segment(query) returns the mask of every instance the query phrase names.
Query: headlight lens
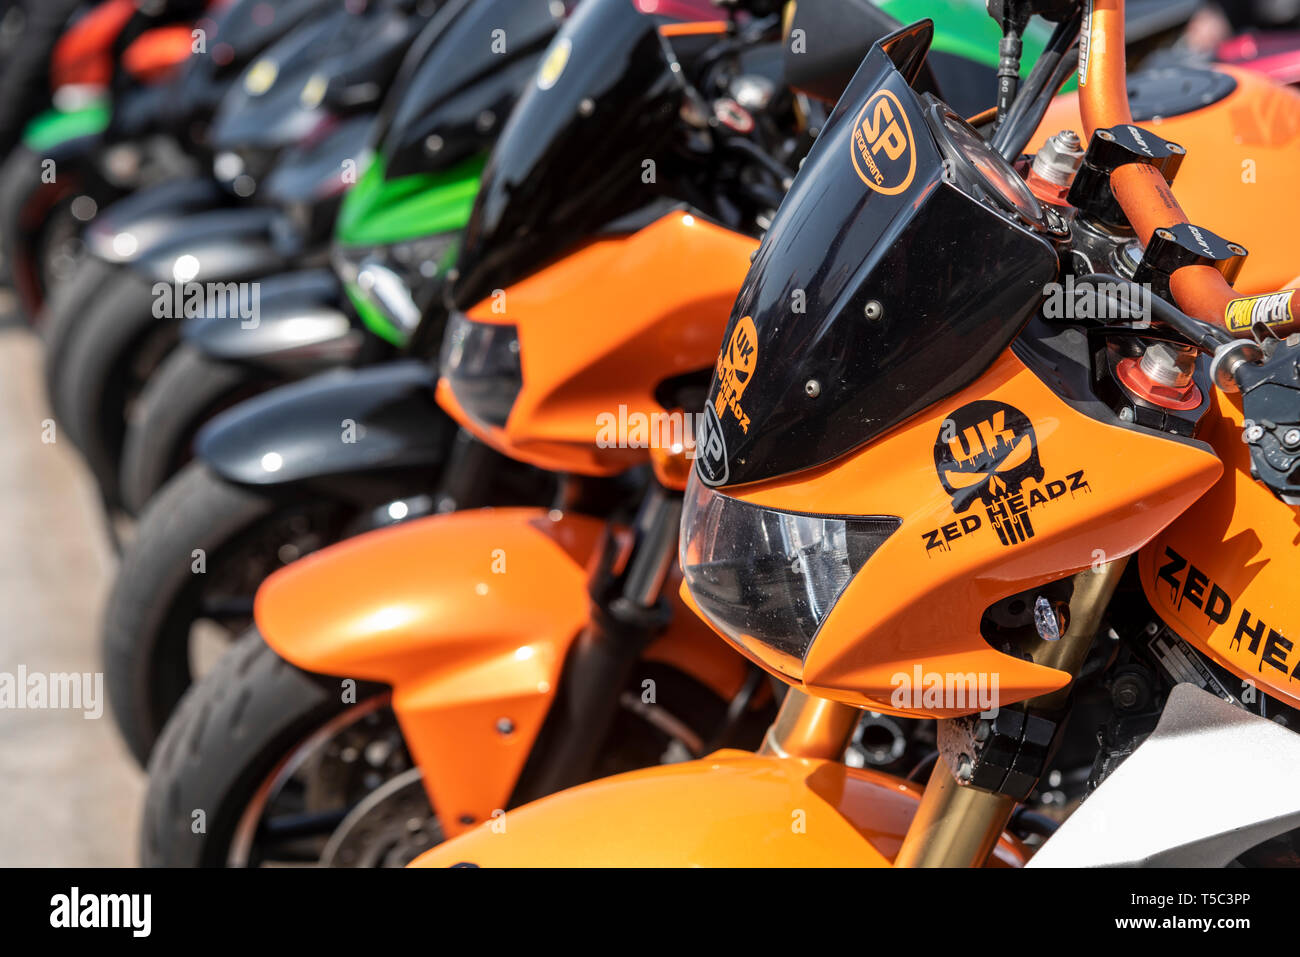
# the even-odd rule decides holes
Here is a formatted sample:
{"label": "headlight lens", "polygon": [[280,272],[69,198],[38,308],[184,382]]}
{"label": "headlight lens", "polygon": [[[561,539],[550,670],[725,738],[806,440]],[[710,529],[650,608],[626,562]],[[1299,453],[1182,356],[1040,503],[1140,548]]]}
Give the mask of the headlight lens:
{"label": "headlight lens", "polygon": [[[700,610],[724,635],[796,678],[815,636],[846,586],[883,542],[898,528],[902,521],[894,517],[840,518],[776,511],[736,500],[704,485],[693,470],[686,493],[679,558],[687,587]],[[753,645],[760,645],[777,655],[765,654]]]}
{"label": "headlight lens", "polygon": [[446,274],[454,265],[460,237],[460,233],[445,233],[392,244],[369,247],[336,246],[334,252],[335,268],[351,298],[370,326],[380,323],[392,328],[378,331],[391,341],[404,342],[418,325],[426,308],[440,298],[439,293]]}
{"label": "headlight lens", "polygon": [[504,427],[522,385],[519,341],[516,326],[475,322],[457,310],[449,319],[440,357],[440,375],[446,379],[457,401],[469,416],[491,426]]}

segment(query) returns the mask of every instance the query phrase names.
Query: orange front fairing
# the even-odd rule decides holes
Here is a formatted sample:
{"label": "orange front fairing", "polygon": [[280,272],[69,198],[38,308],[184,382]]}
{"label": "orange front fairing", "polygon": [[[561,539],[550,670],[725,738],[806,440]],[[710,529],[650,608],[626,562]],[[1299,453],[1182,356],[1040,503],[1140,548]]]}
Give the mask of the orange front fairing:
{"label": "orange front fairing", "polygon": [[[452,835],[506,807],[556,693],[569,647],[590,620],[589,571],[606,525],[598,519],[533,509],[500,509],[433,517],[367,534],[320,551],[272,575],[257,592],[256,621],[267,642],[285,659],[310,672],[390,684],[393,708],[445,830]],[[746,664],[680,607],[669,630],[646,650],[645,659],[672,664],[724,698],[732,697],[745,679]]]}
{"label": "orange front fairing", "polygon": [[[1244,294],[1264,293],[1287,287],[1300,266],[1290,229],[1296,213],[1294,184],[1300,176],[1300,91],[1276,85],[1254,72],[1221,66],[1214,68],[1235,78],[1237,88],[1221,100],[1186,114],[1140,121],[1139,125],[1183,146],[1188,151],[1172,185],[1179,203],[1193,221],[1247,248],[1250,253],[1233,287]],[[1047,137],[1063,129],[1073,129],[1086,141],[1076,94],[1056,98],[1026,152],[1036,152]],[[1142,83],[1140,73],[1131,82]]]}
{"label": "orange front fairing", "polygon": [[655,392],[665,380],[712,367],[732,303],[746,273],[757,241],[685,213],[673,213],[630,235],[592,242],[470,310],[467,317],[475,322],[516,326],[523,384],[503,428],[488,427],[465,413],[444,378],[438,389],[438,401],[463,426],[508,455],[546,469],[607,476],[648,461],[649,447],[661,443],[665,432],[682,436],[686,427],[680,413],[670,418]]}
{"label": "orange front fairing", "polygon": [[131,76],[144,83],[157,83],[169,78],[175,69],[193,53],[194,39],[192,28],[187,25],[172,25],[149,30],[131,43],[123,53],[122,62],[123,66]]}
{"label": "orange front fairing", "polygon": [[[629,773],[578,787],[531,804],[421,856],[411,866],[438,867],[461,863],[515,867],[742,867],[890,867],[914,814],[920,792],[915,785],[881,773],[820,760],[769,757],[723,750],[702,760]],[[1005,837],[994,854],[993,866],[1020,866],[1025,852],[1016,840]]]}
{"label": "orange front fairing", "polygon": [[[1069,406],[1010,351],[973,385],[870,445],[818,469],[726,490],[736,499],[773,509],[829,516],[895,516],[902,522],[849,582],[825,618],[803,660],[743,636],[738,644],[746,654],[814,694],[885,712],[948,717],[981,710],[972,687],[969,698],[957,697],[951,676],[969,676],[1003,706],[1054,690],[1069,681],[1063,672],[996,651],[981,635],[981,618],[992,603],[1136,551],[1185,510],[1221,473],[1218,458],[1202,445],[1091,418]],[[1013,450],[995,468],[962,471],[961,455],[1004,440]],[[928,688],[931,675],[950,677],[937,683],[954,696],[925,697],[915,679],[919,670]]]}
{"label": "orange front fairing", "polygon": [[[1300,707],[1300,594],[1297,590],[1295,553],[1300,541],[1300,514],[1251,477],[1249,448],[1241,441],[1243,414],[1232,398],[1217,392],[1217,412],[1205,425],[1205,436],[1224,460],[1225,472],[1216,485],[1138,555],[1143,587],[1157,614],[1184,639],[1245,681]],[[1243,695],[1246,685],[1228,690]]]}
{"label": "orange front fairing", "polygon": [[105,0],[76,21],[59,39],[55,46],[51,61],[51,84],[54,89],[67,85],[107,86],[111,80],[113,67],[112,51],[115,40],[137,10],[135,0]]}

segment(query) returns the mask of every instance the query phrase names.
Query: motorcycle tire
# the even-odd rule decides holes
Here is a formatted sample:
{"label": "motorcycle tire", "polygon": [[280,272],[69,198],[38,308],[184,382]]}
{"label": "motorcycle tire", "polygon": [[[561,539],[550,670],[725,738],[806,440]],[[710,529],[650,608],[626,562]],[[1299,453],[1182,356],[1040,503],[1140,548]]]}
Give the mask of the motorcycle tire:
{"label": "motorcycle tire", "polygon": [[46,383],[52,382],[53,371],[60,367],[66,346],[73,332],[98,301],[121,267],[92,256],[86,256],[72,277],[53,291],[43,307],[43,314],[38,322],[43,343]]}
{"label": "motorcycle tire", "polygon": [[151,309],[152,284],[126,269],[104,287],[99,300],[70,331],[55,364],[49,368],[47,386],[55,416],[84,457],[108,506],[116,507],[120,500],[118,484],[127,416],[132,403],[155,366],[180,337],[176,321],[156,318]]}
{"label": "motorcycle tire", "polygon": [[[244,636],[222,658],[213,672],[187,692],[162,736],[151,762],[141,829],[141,864],[150,867],[213,867],[231,865],[232,851],[249,840],[246,813],[299,746],[312,740],[349,711],[370,713],[386,704],[387,690],[377,685],[361,685],[356,689],[355,703],[345,703],[338,680],[317,678],[283,661],[255,631]],[[255,858],[237,863],[261,863]]]}
{"label": "motorcycle tire", "polygon": [[181,343],[159,365],[141,393],[126,431],[120,477],[121,505],[130,515],[138,515],[163,485],[190,460],[195,436],[202,425],[222,410],[273,387],[282,380],[253,366],[216,361],[188,344]]}
{"label": "motorcycle tire", "polygon": [[[195,624],[203,620],[233,622],[229,630],[237,635],[251,623],[252,596],[261,580],[281,565],[340,538],[354,511],[343,503],[321,498],[283,497],[226,482],[201,462],[192,462],[159,491],[141,515],[134,539],[123,554],[106,606],[102,635],[104,671],[110,709],[132,755],[143,767],[175,706],[196,677],[191,645]],[[229,587],[236,593],[225,610],[204,606],[216,603],[210,592]]]}

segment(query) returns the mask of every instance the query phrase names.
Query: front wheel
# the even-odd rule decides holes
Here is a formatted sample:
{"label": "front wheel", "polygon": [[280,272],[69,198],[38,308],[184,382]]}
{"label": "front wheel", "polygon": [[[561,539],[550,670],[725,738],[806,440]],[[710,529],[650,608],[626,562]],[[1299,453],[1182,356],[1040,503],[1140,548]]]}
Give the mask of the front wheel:
{"label": "front wheel", "polygon": [[343,537],[357,512],[340,501],[321,497],[281,497],[225,481],[200,462],[192,462],[159,492],[142,514],[134,540],[124,554],[108,602],[102,631],[105,679],[111,710],[132,754],[143,766],[175,705],[206,664],[252,622],[253,597],[262,580],[284,564]]}
{"label": "front wheel", "polygon": [[122,270],[103,288],[96,304],[68,334],[60,352],[52,357],[47,369],[47,386],[56,417],[83,455],[107,502],[115,506],[119,502],[118,480],[127,416],[150,374],[179,338],[177,322],[154,317],[152,285],[129,270]]}
{"label": "front wheel", "polygon": [[341,681],[308,674],[281,660],[254,631],[239,640],[211,673],[185,696],[151,759],[142,827],[141,861],[145,866],[401,866],[441,841],[442,833],[388,703],[387,689],[374,685],[345,686]]}

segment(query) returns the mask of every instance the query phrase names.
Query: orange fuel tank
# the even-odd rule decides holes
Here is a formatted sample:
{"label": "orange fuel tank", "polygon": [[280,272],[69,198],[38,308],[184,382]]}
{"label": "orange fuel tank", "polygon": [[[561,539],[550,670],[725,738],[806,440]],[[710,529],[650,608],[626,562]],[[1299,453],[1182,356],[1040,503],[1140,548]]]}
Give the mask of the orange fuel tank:
{"label": "orange fuel tank", "polygon": [[[728,750],[694,761],[631,772],[577,787],[515,810],[417,858],[412,867],[476,866],[489,867],[890,867],[917,807],[919,786],[882,773],[821,760],[763,756]],[[990,861],[990,866],[1022,866],[1027,854],[1017,840],[1004,835]]]}
{"label": "orange fuel tank", "polygon": [[[1236,85],[1226,96],[1204,107],[1185,113],[1139,121],[1138,125],[1184,147],[1187,153],[1173,183],[1178,200],[1192,221],[1250,250],[1234,287],[1247,296],[1286,288],[1299,269],[1291,227],[1300,213],[1300,194],[1293,186],[1300,180],[1300,90],[1275,84],[1253,71],[1218,65],[1213,69],[1232,78]],[[1077,95],[1072,94],[1056,98],[1026,151],[1035,153],[1047,137],[1065,128],[1084,136]],[[1145,75],[1137,72],[1130,77],[1129,90],[1140,89]]]}
{"label": "orange fuel tank", "polygon": [[1225,470],[1219,482],[1138,555],[1143,587],[1158,616],[1187,642],[1242,679],[1242,687],[1226,689],[1240,697],[1249,683],[1300,708],[1300,596],[1296,576],[1296,550],[1300,542],[1300,510],[1277,499],[1268,489],[1250,476],[1250,452],[1242,440],[1242,415],[1237,399],[1216,391],[1216,413],[1204,424],[1204,435],[1223,459]]}

